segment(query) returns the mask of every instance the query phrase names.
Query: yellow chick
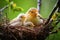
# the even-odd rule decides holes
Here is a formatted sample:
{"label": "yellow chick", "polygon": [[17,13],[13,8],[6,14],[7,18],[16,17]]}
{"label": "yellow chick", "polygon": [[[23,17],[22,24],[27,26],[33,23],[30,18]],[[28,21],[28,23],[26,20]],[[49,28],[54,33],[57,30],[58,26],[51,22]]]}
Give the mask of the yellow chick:
{"label": "yellow chick", "polygon": [[23,26],[23,23],[25,19],[25,14],[19,14],[17,17],[12,20],[11,20],[9,24],[11,25],[9,26]]}
{"label": "yellow chick", "polygon": [[27,22],[31,22],[35,25],[39,25],[44,22],[43,21],[43,20],[38,17],[39,14],[37,9],[35,8],[31,8],[27,11],[26,15],[25,24]]}

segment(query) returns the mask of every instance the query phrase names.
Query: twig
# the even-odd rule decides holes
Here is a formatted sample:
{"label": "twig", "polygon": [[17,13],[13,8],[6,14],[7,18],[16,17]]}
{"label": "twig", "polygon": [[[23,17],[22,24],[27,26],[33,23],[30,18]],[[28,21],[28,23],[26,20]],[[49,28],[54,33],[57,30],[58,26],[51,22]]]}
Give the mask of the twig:
{"label": "twig", "polygon": [[41,0],[37,0],[38,4],[37,5],[38,12],[40,13],[40,12]]}
{"label": "twig", "polygon": [[7,7],[8,8],[9,5],[4,6],[1,10],[0,8],[0,12],[4,11]]}

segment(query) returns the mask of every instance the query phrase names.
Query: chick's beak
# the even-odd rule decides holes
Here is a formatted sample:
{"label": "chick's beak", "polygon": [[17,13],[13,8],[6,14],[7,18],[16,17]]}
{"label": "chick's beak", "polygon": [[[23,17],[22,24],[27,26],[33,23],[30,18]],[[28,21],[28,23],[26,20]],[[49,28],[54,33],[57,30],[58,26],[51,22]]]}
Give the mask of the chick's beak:
{"label": "chick's beak", "polygon": [[37,12],[32,13],[30,15],[34,17],[38,16],[37,15]]}

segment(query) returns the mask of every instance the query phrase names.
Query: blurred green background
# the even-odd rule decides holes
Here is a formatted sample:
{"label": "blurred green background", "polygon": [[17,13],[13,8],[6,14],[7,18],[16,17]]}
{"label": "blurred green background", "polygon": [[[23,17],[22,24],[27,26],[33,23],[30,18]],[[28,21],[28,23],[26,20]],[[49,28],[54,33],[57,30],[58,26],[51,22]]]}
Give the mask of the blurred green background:
{"label": "blurred green background", "polygon": [[[4,10],[4,13],[8,13],[8,17],[10,20],[17,16],[19,13],[26,13],[27,10],[32,7],[37,7],[37,0],[12,0],[15,4],[16,2],[16,5],[24,9],[21,11],[12,11],[14,10],[10,9],[9,8]],[[40,12],[40,13],[43,17],[44,18],[48,18],[48,17],[50,14],[57,0],[41,0],[41,4],[40,9],[41,7]],[[60,40],[60,32],[59,32],[55,34],[51,34],[49,37],[48,36],[46,40]],[[9,3],[6,2],[6,0],[0,0],[0,9]],[[59,25],[58,24],[58,26],[59,26]]]}

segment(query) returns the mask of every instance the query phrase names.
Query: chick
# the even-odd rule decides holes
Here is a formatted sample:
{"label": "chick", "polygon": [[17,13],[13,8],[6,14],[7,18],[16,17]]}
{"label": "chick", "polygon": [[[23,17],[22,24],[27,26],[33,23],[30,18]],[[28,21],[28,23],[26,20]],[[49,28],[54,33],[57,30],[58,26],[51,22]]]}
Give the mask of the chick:
{"label": "chick", "polygon": [[25,22],[31,22],[35,25],[39,25],[44,22],[43,21],[43,20],[38,17],[39,14],[37,9],[35,8],[31,8],[27,11],[26,16]]}
{"label": "chick", "polygon": [[24,25],[26,27],[33,28],[35,25],[31,22],[25,22]]}
{"label": "chick", "polygon": [[17,17],[12,20],[11,20],[9,24],[11,25],[9,26],[22,26],[25,19],[25,14],[19,14]]}

